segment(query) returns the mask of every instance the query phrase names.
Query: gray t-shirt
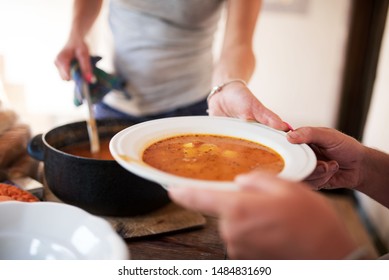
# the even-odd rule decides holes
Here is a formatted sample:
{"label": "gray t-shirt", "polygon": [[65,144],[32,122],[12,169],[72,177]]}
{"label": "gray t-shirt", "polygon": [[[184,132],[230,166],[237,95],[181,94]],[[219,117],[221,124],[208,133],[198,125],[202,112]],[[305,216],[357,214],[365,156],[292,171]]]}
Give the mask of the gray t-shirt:
{"label": "gray t-shirt", "polygon": [[126,79],[128,84],[128,90],[133,98],[127,99],[120,93],[112,92],[105,96],[104,102],[110,106],[125,113],[137,116],[160,113],[164,112],[199,101],[206,96],[211,87],[212,70],[213,66],[212,45],[214,36],[220,16],[223,0],[111,0],[109,18],[114,40],[114,63],[117,74]]}

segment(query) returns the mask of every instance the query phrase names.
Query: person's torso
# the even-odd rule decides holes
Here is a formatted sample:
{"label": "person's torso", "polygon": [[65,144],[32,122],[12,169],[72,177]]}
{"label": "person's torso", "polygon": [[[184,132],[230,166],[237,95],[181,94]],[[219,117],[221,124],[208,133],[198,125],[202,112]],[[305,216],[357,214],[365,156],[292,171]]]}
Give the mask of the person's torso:
{"label": "person's torso", "polygon": [[128,81],[128,90],[133,97],[131,101],[116,95],[106,95],[105,102],[110,106],[121,111],[135,115],[151,114],[166,111],[198,101],[204,97],[211,86],[212,67],[213,63],[212,50],[213,37],[217,27],[223,0],[111,0],[110,13],[110,22],[114,40],[115,55],[114,60],[117,73]]}

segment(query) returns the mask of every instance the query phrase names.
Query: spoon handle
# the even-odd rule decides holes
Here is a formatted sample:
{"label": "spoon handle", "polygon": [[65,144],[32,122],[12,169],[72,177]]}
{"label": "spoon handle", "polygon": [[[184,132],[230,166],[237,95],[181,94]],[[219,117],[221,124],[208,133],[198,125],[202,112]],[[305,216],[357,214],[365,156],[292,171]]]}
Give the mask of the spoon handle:
{"label": "spoon handle", "polygon": [[99,152],[100,148],[99,138],[98,133],[96,122],[93,111],[91,98],[89,90],[89,86],[87,82],[85,80],[83,83],[83,92],[86,103],[87,103],[88,111],[87,128],[90,142],[91,152],[95,153]]}

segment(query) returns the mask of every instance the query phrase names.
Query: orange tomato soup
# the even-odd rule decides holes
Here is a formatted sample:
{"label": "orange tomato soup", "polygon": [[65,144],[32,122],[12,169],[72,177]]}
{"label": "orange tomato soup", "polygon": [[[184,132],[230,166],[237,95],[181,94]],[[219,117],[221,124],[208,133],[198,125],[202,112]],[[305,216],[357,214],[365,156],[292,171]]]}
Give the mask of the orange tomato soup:
{"label": "orange tomato soup", "polygon": [[191,135],[181,135],[164,139],[152,144],[145,149],[142,156],[143,161],[151,166],[163,171],[180,176],[196,179],[222,181],[232,181],[236,175],[257,169],[269,171],[274,173],[278,173],[284,168],[284,160],[279,154],[270,148],[260,144],[243,139],[219,135],[197,134]]}
{"label": "orange tomato soup", "polygon": [[97,153],[92,153],[90,149],[90,144],[88,140],[88,142],[84,142],[76,143],[61,148],[62,151],[69,154],[82,157],[101,160],[114,160],[114,159],[110,152],[109,147],[110,138],[106,138],[108,139],[100,139],[100,149]]}

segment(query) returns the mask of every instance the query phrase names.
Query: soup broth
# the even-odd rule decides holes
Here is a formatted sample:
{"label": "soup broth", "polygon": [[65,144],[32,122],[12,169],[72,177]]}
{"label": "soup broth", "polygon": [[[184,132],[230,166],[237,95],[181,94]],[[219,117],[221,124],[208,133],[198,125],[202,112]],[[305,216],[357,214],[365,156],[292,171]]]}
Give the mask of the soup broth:
{"label": "soup broth", "polygon": [[104,139],[100,139],[100,149],[97,153],[92,153],[90,149],[90,144],[87,140],[87,142],[83,142],[77,143],[61,148],[62,151],[69,154],[82,157],[94,159],[105,160],[114,160],[114,159],[111,154],[109,148],[109,144],[110,140],[111,139],[108,138]]}
{"label": "soup broth", "polygon": [[194,134],[192,135],[181,135],[164,139],[153,144],[146,148],[143,153],[142,158],[144,162],[158,169],[175,175],[197,179],[223,181],[232,181],[236,175],[257,169],[269,171],[274,173],[278,173],[284,168],[284,160],[277,152],[261,144],[238,138],[216,135]]}

